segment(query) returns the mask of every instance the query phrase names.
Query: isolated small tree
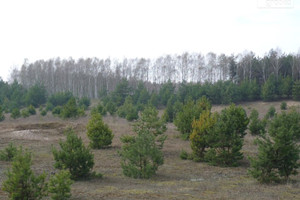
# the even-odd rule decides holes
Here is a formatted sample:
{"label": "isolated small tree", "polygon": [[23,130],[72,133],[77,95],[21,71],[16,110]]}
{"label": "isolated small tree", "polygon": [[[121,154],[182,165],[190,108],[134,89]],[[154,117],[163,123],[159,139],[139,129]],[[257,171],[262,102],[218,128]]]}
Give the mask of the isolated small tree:
{"label": "isolated small tree", "polygon": [[71,174],[71,178],[74,179],[83,178],[89,176],[94,165],[94,157],[89,148],[86,148],[83,143],[81,138],[76,135],[72,129],[68,129],[65,133],[67,137],[66,141],[60,141],[60,146],[61,150],[58,150],[54,148],[53,147],[52,151],[55,161],[54,167],[60,169],[67,169],[69,170]]}
{"label": "isolated small tree", "polygon": [[122,159],[121,164],[123,171],[124,175],[131,177],[138,178],[149,178],[156,173],[158,166],[163,164],[163,155],[161,150],[165,141],[166,137],[163,133],[167,130],[165,124],[158,116],[158,112],[153,106],[148,106],[141,114],[141,118],[133,125],[133,129],[136,134],[135,136],[123,136],[120,140],[124,143],[120,154]]}
{"label": "isolated small tree", "polygon": [[212,113],[208,110],[205,111],[204,110],[200,116],[199,120],[194,120],[193,125],[193,130],[191,136],[190,134],[191,147],[193,151],[193,155],[195,160],[204,160],[204,157],[206,150],[209,146],[207,139],[208,134],[211,132],[216,122],[216,116],[211,114]]}
{"label": "isolated small tree", "polygon": [[21,112],[21,116],[24,118],[26,118],[30,116],[30,114],[28,110],[29,109],[23,109]]}
{"label": "isolated small tree", "polygon": [[250,115],[250,121],[249,128],[250,132],[252,135],[256,135],[265,134],[266,130],[265,131],[266,125],[267,123],[265,119],[264,120],[260,120],[259,118],[259,114],[257,110],[255,109],[253,109]]}
{"label": "isolated small tree", "polygon": [[21,115],[20,110],[18,108],[14,108],[12,111],[11,116],[13,119],[19,118]]}
{"label": "isolated small tree", "polygon": [[265,117],[265,119],[269,119],[274,117],[276,114],[276,110],[274,106],[270,106],[267,113]]}
{"label": "isolated small tree", "polygon": [[30,115],[35,115],[36,113],[36,111],[34,107],[35,106],[29,105],[28,108],[27,108]]}
{"label": "isolated small tree", "polygon": [[54,200],[66,200],[70,198],[71,196],[71,186],[73,182],[71,179],[71,175],[69,171],[67,170],[61,170],[49,179],[49,188],[48,190],[51,195],[51,198]]}
{"label": "isolated small tree", "polygon": [[44,173],[40,175],[35,175],[31,168],[32,163],[31,159],[32,157],[31,153],[27,151],[23,152],[22,148],[15,157],[12,163],[11,171],[10,169],[6,172],[7,178],[3,183],[2,187],[3,191],[8,192],[9,199],[20,200],[37,200],[42,198],[47,195],[47,183],[45,182],[46,174]]}
{"label": "isolated small tree", "polygon": [[111,145],[114,135],[112,133],[111,129],[109,129],[108,125],[104,123],[100,114],[98,113],[94,113],[96,114],[93,114],[87,126],[87,135],[90,140],[90,146],[93,148],[98,149],[107,147]]}
{"label": "isolated small tree", "polygon": [[258,152],[258,156],[255,158],[250,157],[251,169],[250,167],[249,173],[256,179],[260,182],[267,183],[272,182],[276,182],[280,181],[280,177],[283,177],[285,181],[288,181],[290,175],[297,175],[297,169],[299,166],[299,156],[300,150],[299,146],[294,140],[293,133],[288,131],[286,128],[282,127],[277,129],[277,133],[269,138],[264,136],[256,141],[259,145]]}
{"label": "isolated small tree", "polygon": [[163,155],[161,151],[157,146],[155,142],[155,136],[148,131],[143,131],[145,132],[141,132],[135,136],[131,138],[133,139],[127,141],[123,140],[124,144],[123,143],[122,149],[120,153],[121,159],[121,165],[123,170],[123,174],[130,177],[137,178],[149,178],[157,172],[158,166],[163,164],[164,158],[163,160]]}
{"label": "isolated small tree", "polygon": [[40,112],[41,116],[46,116],[47,114],[47,110],[45,110],[47,109],[43,110]]}
{"label": "isolated small tree", "polygon": [[287,110],[287,103],[286,102],[282,102],[280,106],[280,109],[283,110]]}
{"label": "isolated small tree", "polygon": [[260,182],[264,183],[268,183],[274,181],[278,181],[279,179],[277,174],[275,170],[276,161],[276,157],[274,153],[275,151],[274,146],[270,139],[271,138],[265,137],[267,136],[262,136],[262,139],[258,139],[254,142],[259,145],[258,150],[258,154],[256,158],[250,157],[249,158],[251,165],[249,170],[248,171],[250,175],[251,175]]}
{"label": "isolated small tree", "polygon": [[75,118],[79,116],[80,114],[76,103],[76,99],[73,97],[67,102],[68,103],[64,105],[62,110],[60,114],[62,116],[60,117],[67,118]]}
{"label": "isolated small tree", "polygon": [[15,156],[17,155],[18,151],[17,147],[11,142],[10,142],[8,146],[4,149],[0,151],[0,160],[5,161],[12,161]]}

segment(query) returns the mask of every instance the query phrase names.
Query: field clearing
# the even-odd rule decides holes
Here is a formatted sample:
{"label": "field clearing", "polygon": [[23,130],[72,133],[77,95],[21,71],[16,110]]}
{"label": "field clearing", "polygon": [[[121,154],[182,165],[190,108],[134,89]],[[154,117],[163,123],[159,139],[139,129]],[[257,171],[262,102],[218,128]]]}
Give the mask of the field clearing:
{"label": "field clearing", "polygon": [[[82,181],[76,181],[72,186],[72,200],[106,199],[190,199],[296,199],[300,200],[300,175],[290,177],[291,181],[287,184],[276,184],[266,185],[260,184],[246,173],[249,166],[248,156],[257,154],[257,146],[253,145],[254,137],[249,134],[246,135],[243,150],[245,158],[241,161],[241,165],[237,167],[224,168],[211,166],[206,163],[198,163],[187,160],[182,160],[178,157],[182,149],[191,152],[189,142],[181,140],[178,132],[173,124],[168,124],[167,137],[163,150],[165,158],[165,162],[151,179],[143,180],[126,177],[122,174],[118,152],[121,147],[120,136],[132,133],[130,124],[123,118],[107,116],[102,119],[109,125],[115,135],[111,148],[100,150],[93,150],[95,161],[94,171],[102,173],[104,176],[100,179],[94,179]],[[64,120],[54,117],[49,113],[46,117],[42,117],[38,114],[25,119],[21,118],[14,120],[6,116],[6,120],[0,123],[0,149],[3,149],[11,141],[18,145],[22,145],[34,152],[33,169],[38,173],[43,171],[50,172],[55,172],[53,165],[54,162],[51,150],[52,145],[58,147],[59,140],[64,138],[63,131],[66,127],[70,126],[74,128],[77,134],[81,136],[85,144],[88,145],[88,139],[86,135],[86,125],[90,117],[88,116],[74,120]],[[261,118],[264,116],[271,105],[275,106],[276,110],[280,112],[280,102],[270,102],[268,103],[259,101],[257,102],[245,103],[241,104],[247,112],[248,116],[252,108],[258,109]],[[7,162],[0,161],[0,188],[5,177],[4,172],[11,164]],[[286,101],[288,107],[295,106],[299,110],[300,102],[290,101]],[[0,189],[0,200],[8,199],[6,194]],[[213,106],[213,111],[219,111],[226,106]]]}

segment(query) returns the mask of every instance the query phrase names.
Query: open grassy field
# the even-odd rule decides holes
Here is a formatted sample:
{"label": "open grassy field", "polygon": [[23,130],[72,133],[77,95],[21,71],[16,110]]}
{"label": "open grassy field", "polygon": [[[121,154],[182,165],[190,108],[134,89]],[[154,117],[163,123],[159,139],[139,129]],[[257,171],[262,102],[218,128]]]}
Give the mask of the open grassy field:
{"label": "open grassy field", "polygon": [[[208,199],[268,199],[272,200],[277,199],[300,199],[300,175],[291,177],[290,183],[286,184],[279,184],[266,185],[260,184],[246,173],[249,166],[248,156],[257,154],[257,146],[253,145],[254,137],[249,134],[246,135],[243,150],[245,157],[240,166],[232,168],[224,168],[211,166],[206,163],[198,163],[187,160],[182,160],[178,157],[182,149],[190,152],[189,141],[183,141],[179,136],[178,132],[173,124],[168,124],[167,137],[163,150],[165,158],[165,163],[160,167],[155,176],[148,180],[142,180],[125,177],[122,173],[118,151],[121,147],[120,137],[124,134],[132,133],[131,125],[124,119],[116,117],[107,116],[103,119],[113,131],[115,136],[112,144],[112,148],[101,150],[94,150],[95,162],[94,170],[103,174],[103,178],[83,181],[76,181],[72,186],[72,199],[76,200],[105,199]],[[59,140],[64,138],[63,131],[67,126],[73,127],[78,135],[82,137],[86,145],[88,145],[88,139],[86,135],[86,125],[89,119],[89,116],[73,120],[64,120],[54,117],[49,113],[46,117],[42,117],[38,114],[25,119],[21,118],[14,120],[6,116],[6,120],[0,123],[0,149],[3,149],[11,141],[18,145],[22,145],[34,152],[33,169],[38,173],[43,171],[50,172],[55,171],[53,165],[54,161],[51,151],[51,145],[58,147]],[[265,115],[270,106],[274,105],[277,111],[280,112],[280,102],[274,102],[268,103],[262,102],[242,103],[242,105],[249,115],[251,108],[256,108],[259,112],[261,117]],[[9,162],[0,161],[0,187],[5,178],[4,173],[6,169],[10,166]],[[293,106],[300,107],[300,102],[287,101],[288,107]],[[6,194],[0,189],[0,200],[8,199]],[[219,111],[225,106],[214,106],[212,111]]]}

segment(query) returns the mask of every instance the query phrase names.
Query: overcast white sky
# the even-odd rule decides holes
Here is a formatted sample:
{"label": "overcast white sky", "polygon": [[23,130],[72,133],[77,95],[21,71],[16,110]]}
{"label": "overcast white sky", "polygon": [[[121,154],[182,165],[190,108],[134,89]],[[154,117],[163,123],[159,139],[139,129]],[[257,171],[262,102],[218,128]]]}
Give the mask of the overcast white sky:
{"label": "overcast white sky", "polygon": [[210,51],[224,54],[239,53],[250,49],[260,56],[272,48],[280,47],[284,53],[297,53],[300,47],[300,4],[298,0],[259,0],[260,3],[271,2],[280,2],[283,6],[293,1],[291,8],[265,8],[255,0],[138,0],[0,0],[0,76],[6,81],[11,68],[21,66],[25,58],[32,62],[38,59],[47,59],[57,57],[65,58],[94,57],[105,58],[109,56],[113,58],[136,57],[155,57],[165,54],[183,53],[185,51],[206,53]]}

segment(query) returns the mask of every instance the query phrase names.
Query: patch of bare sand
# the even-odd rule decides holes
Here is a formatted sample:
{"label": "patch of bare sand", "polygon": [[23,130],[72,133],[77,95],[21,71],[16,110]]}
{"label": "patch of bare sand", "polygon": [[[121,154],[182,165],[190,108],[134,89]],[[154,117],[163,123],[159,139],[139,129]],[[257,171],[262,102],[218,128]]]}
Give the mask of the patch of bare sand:
{"label": "patch of bare sand", "polygon": [[6,133],[6,137],[14,138],[19,139],[31,140],[48,141],[50,140],[49,137],[46,137],[39,134],[39,130],[21,130],[17,131],[14,131],[7,134]]}

